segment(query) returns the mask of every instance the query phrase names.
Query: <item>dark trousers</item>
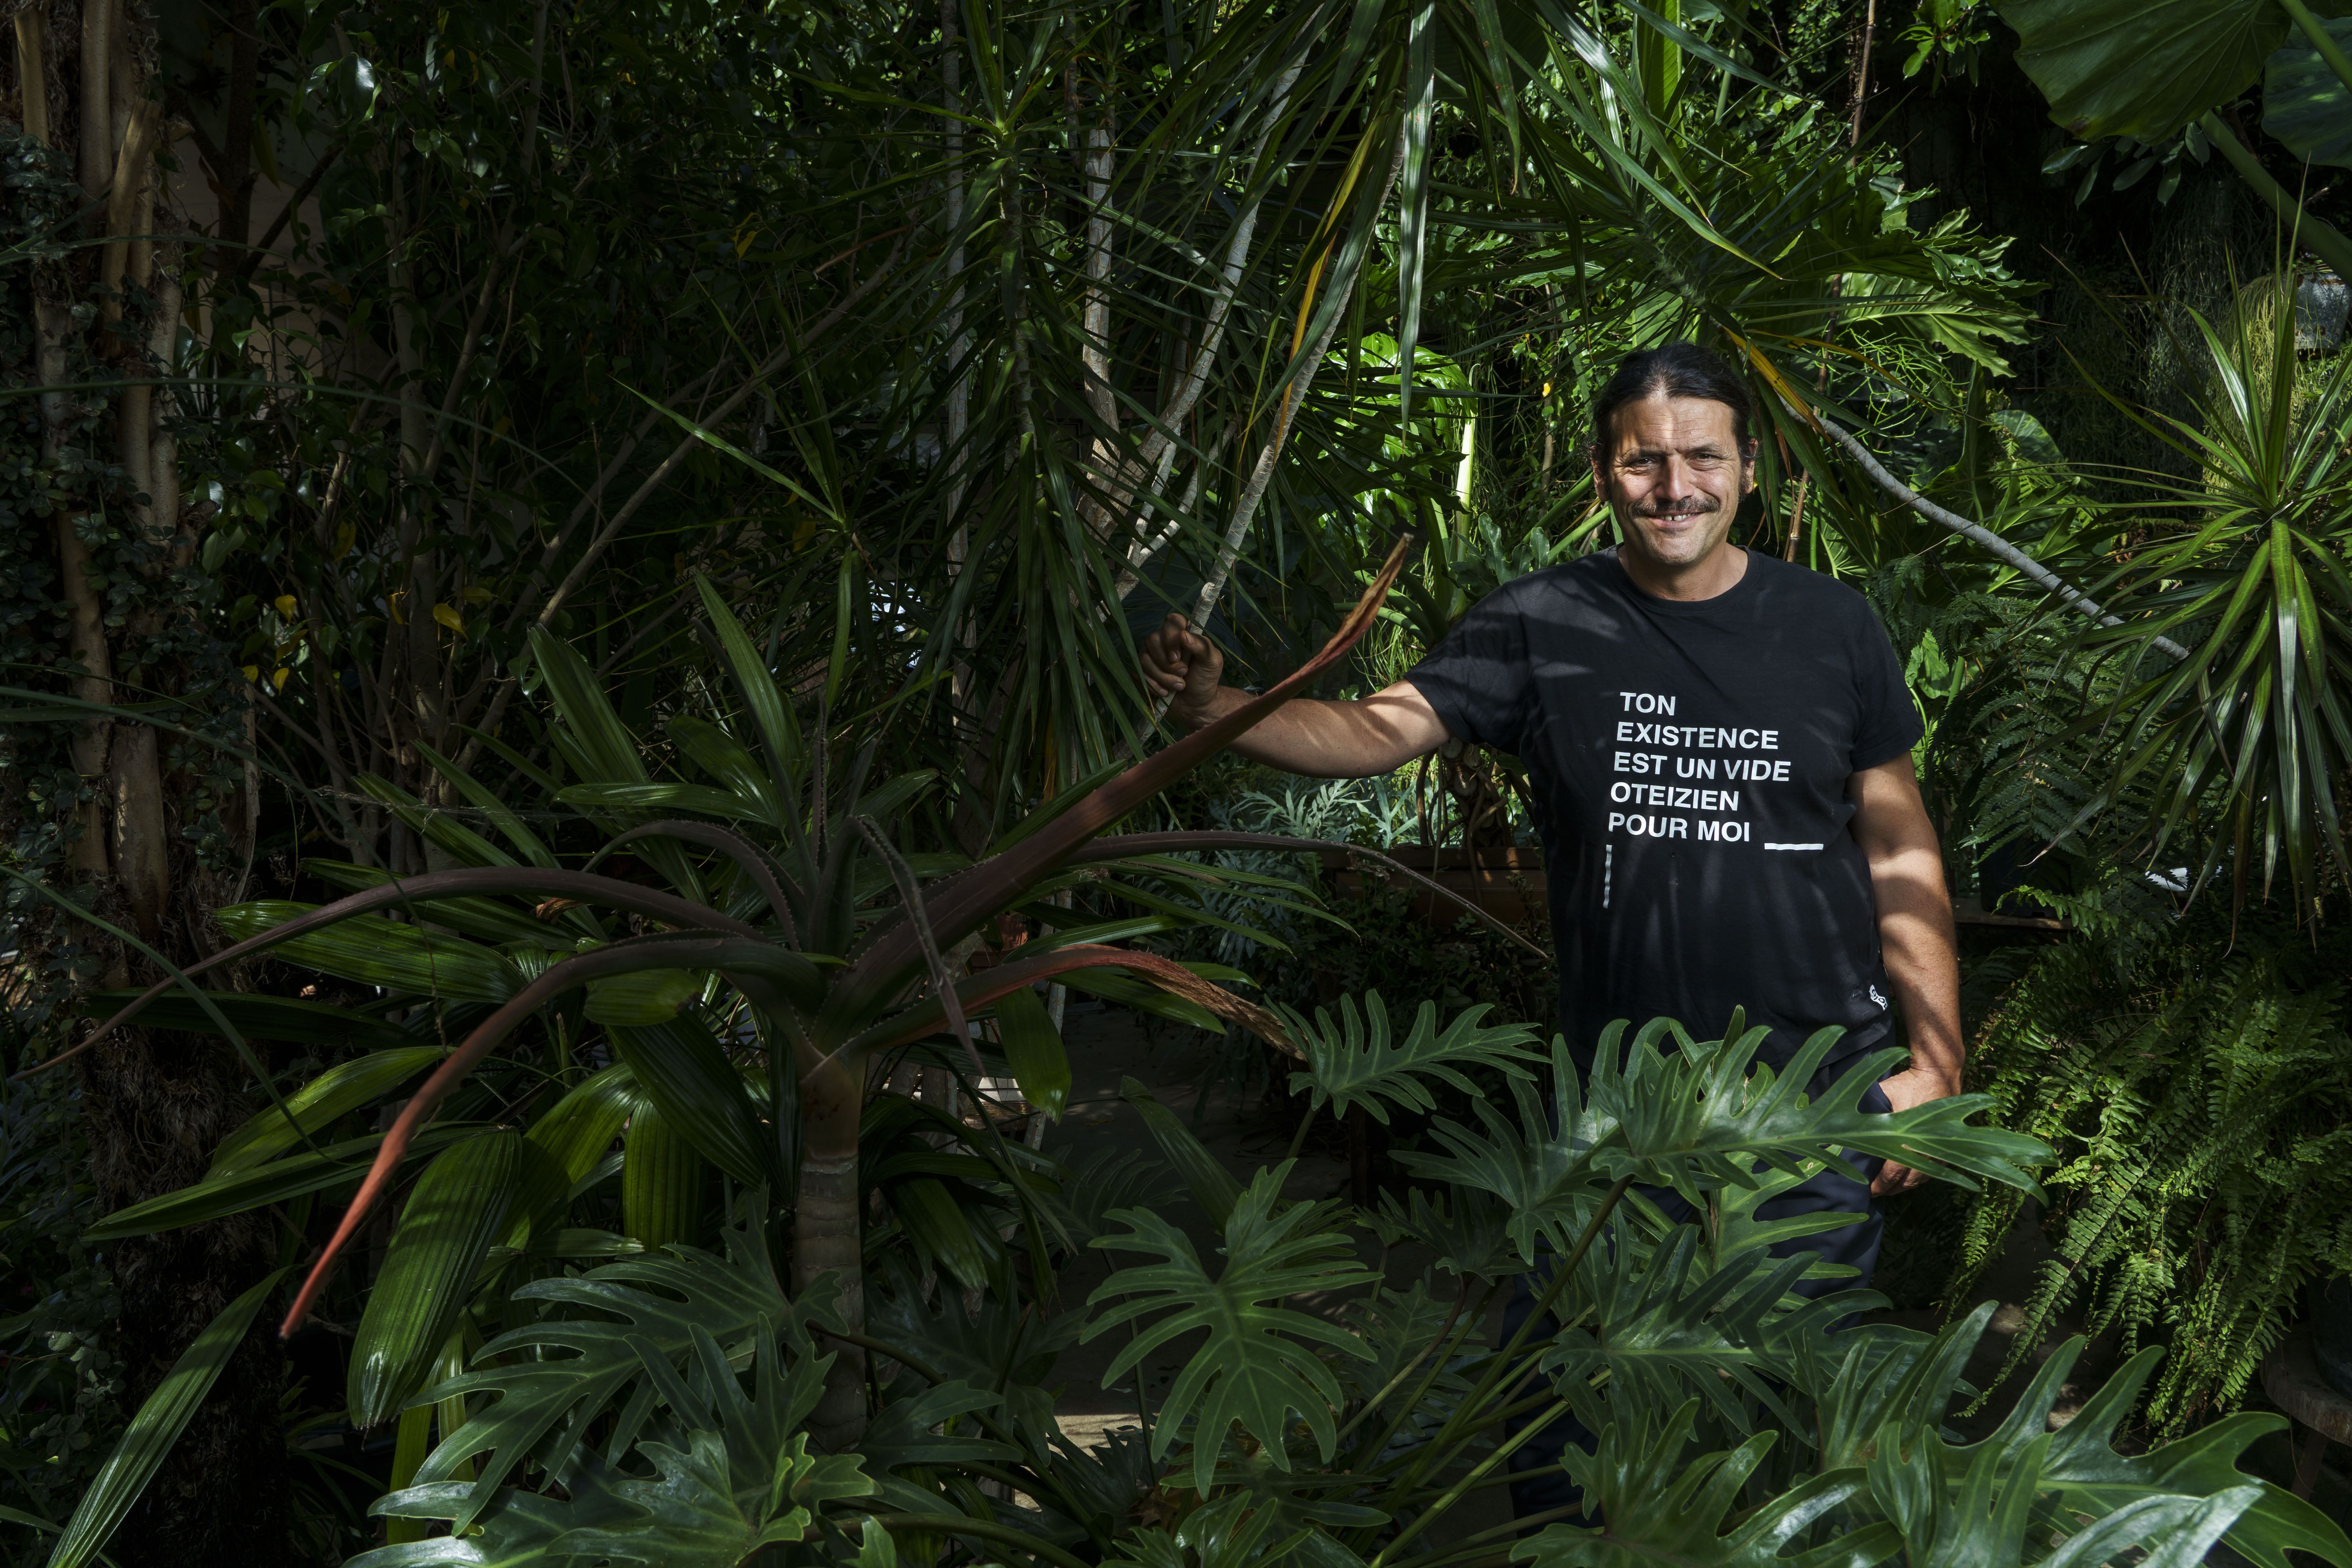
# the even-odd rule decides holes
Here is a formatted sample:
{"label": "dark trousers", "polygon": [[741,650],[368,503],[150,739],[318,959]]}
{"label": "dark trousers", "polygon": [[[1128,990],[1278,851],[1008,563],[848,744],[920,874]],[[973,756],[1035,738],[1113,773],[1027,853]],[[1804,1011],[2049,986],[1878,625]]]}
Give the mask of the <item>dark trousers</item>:
{"label": "dark trousers", "polygon": [[[1881,1247],[1884,1222],[1868,1189],[1884,1162],[1876,1157],[1848,1152],[1843,1161],[1759,1206],[1758,1218],[1771,1219],[1822,1213],[1857,1213],[1867,1216],[1855,1225],[1789,1241],[1771,1249],[1774,1257],[1787,1257],[1801,1249],[1859,1270],[1858,1277],[1800,1281],[1793,1290],[1810,1298],[1869,1285]],[[1570,1444],[1591,1453],[1596,1436],[1571,1415],[1560,1415],[1508,1457],[1507,1468],[1516,1476],[1540,1469],[1553,1472],[1510,1483],[1514,1517],[1522,1518],[1579,1505],[1582,1494],[1569,1476],[1555,1469]],[[1540,1273],[1519,1275],[1502,1321],[1503,1343],[1507,1343],[1532,1313],[1549,1280]],[[1696,1216],[1690,1205],[1670,1191],[1643,1187],[1642,1194],[1675,1222],[1688,1223]],[[1816,1096],[1830,1087],[1852,1062],[1826,1063],[1809,1089]],[[1548,1313],[1525,1348],[1532,1360],[1559,1328]],[[1885,1114],[1892,1107],[1882,1089],[1874,1084],[1860,1102],[1864,1110]]]}

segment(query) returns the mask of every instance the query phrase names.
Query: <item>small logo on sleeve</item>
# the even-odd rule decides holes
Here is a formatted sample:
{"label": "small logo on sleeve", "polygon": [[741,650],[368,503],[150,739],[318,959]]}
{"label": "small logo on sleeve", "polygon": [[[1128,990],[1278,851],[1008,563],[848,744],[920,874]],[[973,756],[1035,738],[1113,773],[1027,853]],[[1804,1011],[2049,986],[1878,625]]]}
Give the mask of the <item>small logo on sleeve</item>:
{"label": "small logo on sleeve", "polygon": [[1889,1005],[1887,999],[1882,995],[1874,984],[1868,987],[1868,994],[1873,1003],[1884,1012]]}

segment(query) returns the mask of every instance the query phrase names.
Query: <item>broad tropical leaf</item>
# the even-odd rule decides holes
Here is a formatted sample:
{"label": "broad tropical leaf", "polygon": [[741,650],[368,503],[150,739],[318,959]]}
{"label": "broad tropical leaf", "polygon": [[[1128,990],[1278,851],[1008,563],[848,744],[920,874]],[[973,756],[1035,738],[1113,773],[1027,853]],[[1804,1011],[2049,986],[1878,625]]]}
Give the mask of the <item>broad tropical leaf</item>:
{"label": "broad tropical leaf", "polygon": [[2293,25],[2285,10],[2265,0],[1997,0],[1998,11],[2022,39],[2017,61],[2052,104],[2052,119],[2084,140],[2127,134],[2150,144],[2164,142],[2206,110],[2230,100],[2256,80],[2265,61],[2284,41]]}
{"label": "broad tropical leaf", "polygon": [[1722,1532],[1727,1516],[1739,1507],[1741,1489],[1772,1447],[1776,1434],[1760,1433],[1732,1451],[1712,1453],[1686,1465],[1684,1456],[1695,1428],[1698,1402],[1693,1398],[1648,1436],[1611,1422],[1590,1456],[1571,1444],[1564,1457],[1572,1477],[1604,1521],[1598,1528],[1555,1522],[1514,1549],[1512,1557],[1541,1568],[1869,1568],[1901,1552],[1902,1540],[1884,1523],[1849,1531],[1827,1546],[1783,1556],[1783,1548],[1864,1489],[1861,1472],[1845,1469],[1809,1478],[1790,1490],[1748,1511],[1736,1529]]}
{"label": "broad tropical leaf", "polygon": [[627,1258],[574,1278],[534,1280],[514,1292],[518,1300],[544,1301],[587,1315],[530,1323],[489,1341],[477,1355],[478,1369],[425,1393],[435,1400],[464,1395],[477,1402],[473,1417],[439,1445],[417,1473],[420,1486],[442,1482],[478,1458],[483,1466],[454,1512],[446,1515],[460,1533],[491,1501],[515,1467],[552,1436],[557,1441],[540,1457],[558,1470],[593,1419],[625,1395],[618,1442],[641,1431],[661,1393],[637,1347],[646,1342],[673,1360],[687,1354],[698,1331],[733,1353],[766,1324],[825,1323],[833,1315],[837,1290],[810,1290],[798,1303],[785,1301],[754,1229],[730,1230],[726,1259],[701,1253]]}
{"label": "broad tropical leaf", "polygon": [[1184,1234],[1150,1210],[1126,1210],[1110,1216],[1129,1226],[1129,1233],[1097,1238],[1093,1246],[1156,1254],[1163,1262],[1121,1269],[1096,1289],[1089,1303],[1113,1302],[1087,1326],[1084,1340],[1123,1323],[1139,1322],[1138,1331],[1102,1374],[1106,1387],[1154,1349],[1191,1330],[1206,1329],[1207,1338],[1167,1391],[1153,1433],[1153,1457],[1160,1457],[1190,1424],[1195,1488],[1208,1491],[1229,1429],[1237,1420],[1280,1468],[1289,1468],[1285,1433],[1292,1411],[1304,1420],[1327,1460],[1334,1447],[1341,1390],[1315,1344],[1361,1359],[1370,1354],[1357,1337],[1324,1320],[1281,1304],[1298,1290],[1338,1290],[1373,1281],[1379,1276],[1354,1265],[1352,1247],[1342,1231],[1326,1228],[1336,1215],[1331,1205],[1302,1203],[1277,1209],[1281,1187],[1296,1162],[1260,1171],[1223,1223],[1225,1267],[1213,1277]]}
{"label": "broad tropical leaf", "polygon": [[1309,1089],[1314,1105],[1330,1104],[1334,1115],[1343,1115],[1359,1103],[1385,1126],[1391,1104],[1408,1110],[1429,1110],[1435,1105],[1426,1078],[1474,1095],[1485,1093],[1463,1070],[1475,1066],[1492,1069],[1517,1079],[1533,1076],[1520,1063],[1543,1059],[1525,1047],[1535,1032],[1527,1024],[1480,1025],[1488,1005],[1469,1006],[1440,1031],[1435,1003],[1423,1001],[1403,1039],[1395,1040],[1387,1009],[1377,991],[1367,991],[1360,1015],[1352,997],[1341,996],[1339,1025],[1319,1006],[1310,1026],[1302,1016],[1284,1009],[1293,1037],[1307,1056],[1307,1070],[1291,1074],[1291,1089]]}
{"label": "broad tropical leaf", "polygon": [[[2307,162],[2352,168],[2352,90],[2299,27],[2268,60],[2264,78],[2263,130]],[[2352,56],[2352,17],[2337,17],[2319,22],[2340,50]]]}

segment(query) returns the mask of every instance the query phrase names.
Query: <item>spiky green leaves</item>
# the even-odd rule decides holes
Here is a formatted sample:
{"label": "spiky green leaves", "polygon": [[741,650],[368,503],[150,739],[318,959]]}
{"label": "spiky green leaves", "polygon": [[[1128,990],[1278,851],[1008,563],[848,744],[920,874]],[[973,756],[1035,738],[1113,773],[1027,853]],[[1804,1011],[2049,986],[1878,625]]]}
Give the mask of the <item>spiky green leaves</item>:
{"label": "spiky green leaves", "polygon": [[1279,1205],[1280,1189],[1295,1161],[1259,1173],[1223,1222],[1225,1266],[1213,1276],[1184,1234],[1151,1211],[1130,1209],[1113,1214],[1129,1231],[1094,1241],[1093,1246],[1158,1255],[1163,1262],[1120,1269],[1094,1292],[1088,1305],[1111,1302],[1085,1330],[1087,1340],[1120,1323],[1138,1322],[1138,1331],[1104,1373],[1105,1385],[1133,1369],[1149,1352],[1193,1330],[1206,1331],[1206,1338],[1166,1394],[1152,1432],[1152,1456],[1159,1459],[1188,1427],[1193,1448],[1192,1484],[1204,1493],[1211,1488],[1228,1431],[1237,1420],[1276,1468],[1289,1469],[1287,1430],[1293,1414],[1306,1424],[1325,1460],[1334,1450],[1342,1390],[1316,1347],[1364,1360],[1370,1355],[1360,1339],[1339,1325],[1283,1304],[1297,1292],[1339,1290],[1371,1282],[1380,1277],[1356,1265],[1352,1243],[1334,1226],[1335,1206],[1324,1204]]}

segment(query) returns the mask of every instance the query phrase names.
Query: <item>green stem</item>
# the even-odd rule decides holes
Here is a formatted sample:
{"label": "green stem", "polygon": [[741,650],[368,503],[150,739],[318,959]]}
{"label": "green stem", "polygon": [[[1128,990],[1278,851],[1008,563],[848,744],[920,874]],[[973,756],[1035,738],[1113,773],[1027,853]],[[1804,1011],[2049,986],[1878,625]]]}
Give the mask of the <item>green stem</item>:
{"label": "green stem", "polygon": [[[1545,1291],[1510,1341],[1498,1351],[1478,1382],[1423,1452],[1423,1458],[1386,1496],[1399,1497],[1419,1482],[1462,1438],[1457,1432],[1468,1416],[1470,1429],[1484,1426],[1492,1415],[1480,1409],[1497,1384],[1507,1373],[1538,1323],[1549,1314],[1580,1262],[1635,1180],[1631,1173],[1613,1183],[1570,1252],[1556,1266]],[[1532,1374],[1532,1367],[1517,1382]]]}
{"label": "green stem", "polygon": [[[1438,1339],[1423,1348],[1381,1389],[1336,1434],[1333,1444],[1334,1451],[1355,1428],[1379,1409],[1381,1404],[1438,1349],[1451,1339],[1468,1297],[1468,1282],[1465,1279],[1445,1322],[1442,1327]],[[1408,1413],[1414,1406],[1407,1405]]]}
{"label": "green stem", "polygon": [[2302,0],[2278,0],[2281,6],[2289,14],[2347,90],[2352,92],[2352,62],[2321,21],[2313,15]]}
{"label": "green stem", "polygon": [[2304,211],[2302,204],[2277,184],[2217,113],[2207,111],[2196,123],[2235,171],[2295,233],[2299,241],[2335,270],[2338,277],[2352,279],[2352,240],[2330,224]]}
{"label": "green stem", "polygon": [[[1498,1537],[1507,1537],[1534,1526],[1584,1514],[1584,1504],[1580,1498],[1579,1502],[1517,1518],[1506,1524],[1485,1530],[1454,1543],[1442,1552],[1398,1560],[1392,1568],[1437,1568],[1466,1559],[1484,1560],[1474,1549]],[[1565,1467],[1557,1465],[1505,1479],[1514,1480],[1557,1473],[1565,1473]]]}
{"label": "green stem", "polygon": [[1056,1564],[1058,1568],[1096,1568],[1062,1548],[1020,1529],[957,1513],[903,1513],[872,1511],[869,1516],[887,1529],[901,1529],[973,1537],[994,1542],[1037,1556]]}
{"label": "green stem", "polygon": [[1410,1527],[1399,1532],[1392,1544],[1372,1559],[1369,1568],[1381,1568],[1392,1549],[1413,1540],[1454,1506],[1470,1489],[1520,1447],[1538,1436],[1550,1420],[1570,1409],[1567,1400],[1556,1400],[1538,1416],[1525,1423],[1515,1435],[1468,1472],[1435,1501],[1428,1505]]}
{"label": "green stem", "polygon": [[1310,1101],[1309,1109],[1302,1119],[1286,1154],[1286,1160],[1298,1157],[1307,1134],[1313,1124],[1320,1109],[1320,1101]]}

